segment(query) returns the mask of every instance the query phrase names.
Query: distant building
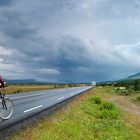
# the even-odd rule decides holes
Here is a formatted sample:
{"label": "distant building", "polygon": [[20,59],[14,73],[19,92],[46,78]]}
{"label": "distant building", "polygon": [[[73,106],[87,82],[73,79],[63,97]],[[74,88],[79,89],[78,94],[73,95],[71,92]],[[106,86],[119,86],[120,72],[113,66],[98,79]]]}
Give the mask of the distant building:
{"label": "distant building", "polygon": [[127,88],[125,87],[119,87],[120,90],[125,90]]}
{"label": "distant building", "polygon": [[96,82],[94,80],[92,83],[92,86],[96,86]]}

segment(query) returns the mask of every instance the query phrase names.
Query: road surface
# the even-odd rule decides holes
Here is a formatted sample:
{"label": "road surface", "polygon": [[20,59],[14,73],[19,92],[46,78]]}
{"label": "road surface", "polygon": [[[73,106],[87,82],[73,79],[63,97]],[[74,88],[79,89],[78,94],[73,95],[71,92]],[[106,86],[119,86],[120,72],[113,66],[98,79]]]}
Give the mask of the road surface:
{"label": "road surface", "polygon": [[47,90],[30,92],[26,93],[17,94],[7,95],[7,97],[8,97],[13,101],[14,105],[14,111],[12,117],[8,120],[4,121],[0,120],[0,130],[4,130],[3,129],[8,127],[21,121],[32,116],[33,116],[39,112],[40,112],[49,108],[54,105],[66,100],[91,88],[93,88],[90,86],[86,86],[82,87],[76,87],[60,89]]}

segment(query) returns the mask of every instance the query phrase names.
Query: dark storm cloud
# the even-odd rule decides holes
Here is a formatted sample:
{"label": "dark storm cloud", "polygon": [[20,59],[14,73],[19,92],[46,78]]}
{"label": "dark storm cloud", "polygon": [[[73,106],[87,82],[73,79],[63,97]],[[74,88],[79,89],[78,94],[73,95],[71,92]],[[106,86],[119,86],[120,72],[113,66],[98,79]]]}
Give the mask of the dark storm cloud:
{"label": "dark storm cloud", "polygon": [[[0,1],[0,72],[7,78],[33,78],[41,80],[64,82],[67,81],[74,81],[79,82],[97,80],[97,81],[104,80],[118,79],[126,76],[139,70],[140,66],[138,62],[140,61],[139,48],[140,44],[139,37],[139,28],[131,28],[134,27],[139,27],[139,5],[139,1],[136,0],[132,2],[128,0],[124,1],[102,0],[88,1],[80,0],[75,1],[73,0],[68,1],[66,0],[40,0],[23,1],[14,0],[14,3],[4,0],[6,1]],[[129,41],[127,38],[131,38],[131,44]],[[113,43],[115,42],[122,42],[119,44]],[[135,17],[135,23],[132,18]]]}
{"label": "dark storm cloud", "polygon": [[34,35],[36,31],[37,30],[33,29],[30,27],[29,26],[21,17],[21,15],[14,11],[8,10],[3,10],[0,14],[0,32],[4,32],[2,33],[9,37],[14,39],[23,38],[29,37],[30,39],[30,36],[34,36]]}
{"label": "dark storm cloud", "polygon": [[0,6],[3,6],[11,4],[13,0],[0,0]]}

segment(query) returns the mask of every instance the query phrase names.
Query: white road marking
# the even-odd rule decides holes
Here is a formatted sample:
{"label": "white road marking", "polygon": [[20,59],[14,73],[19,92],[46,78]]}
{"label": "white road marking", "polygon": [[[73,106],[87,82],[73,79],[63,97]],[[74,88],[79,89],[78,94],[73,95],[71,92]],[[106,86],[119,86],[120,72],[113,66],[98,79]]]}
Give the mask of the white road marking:
{"label": "white road marking", "polygon": [[65,89],[61,90],[58,91],[65,91]]}
{"label": "white road marking", "polygon": [[61,97],[56,100],[60,100],[64,98],[65,97]]}
{"label": "white road marking", "polygon": [[42,107],[44,105],[41,105],[34,107],[24,111],[24,113],[26,113],[36,109]]}

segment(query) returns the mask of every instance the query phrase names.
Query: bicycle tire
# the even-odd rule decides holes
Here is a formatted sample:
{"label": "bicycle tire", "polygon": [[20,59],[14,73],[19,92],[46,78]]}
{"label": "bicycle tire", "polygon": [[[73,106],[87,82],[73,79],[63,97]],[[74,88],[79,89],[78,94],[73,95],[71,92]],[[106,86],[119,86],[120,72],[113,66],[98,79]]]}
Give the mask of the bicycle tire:
{"label": "bicycle tire", "polygon": [[2,103],[2,99],[0,102],[0,118],[4,120],[6,120],[10,118],[13,113],[13,102],[8,98],[3,99],[5,100],[6,105],[7,109],[5,108],[3,108]]}

